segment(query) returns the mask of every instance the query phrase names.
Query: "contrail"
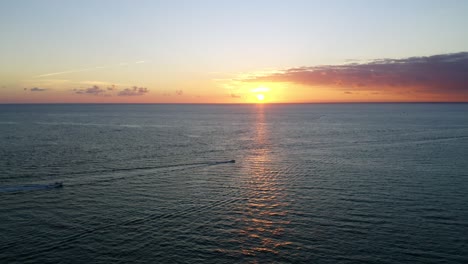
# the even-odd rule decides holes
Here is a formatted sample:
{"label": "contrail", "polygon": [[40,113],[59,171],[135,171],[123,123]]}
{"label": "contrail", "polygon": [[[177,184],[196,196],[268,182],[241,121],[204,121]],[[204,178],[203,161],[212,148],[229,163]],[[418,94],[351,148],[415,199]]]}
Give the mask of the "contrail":
{"label": "contrail", "polygon": [[43,74],[41,75],[34,76],[34,78],[39,78],[51,76],[60,75],[64,74],[80,72],[89,71],[97,69],[109,68],[108,67],[100,66],[98,67],[89,68],[73,70],[59,72]]}
{"label": "contrail", "polygon": [[[102,69],[114,67],[125,66],[129,64],[131,63],[129,63],[128,63],[125,62],[114,65],[108,66],[100,66],[89,68],[80,69],[64,71],[51,73],[43,74],[35,76],[32,77],[35,78],[39,78],[51,76],[60,75],[64,74],[81,72],[90,71],[100,69]],[[139,61],[134,62],[134,64],[139,64],[147,62],[143,60]]]}

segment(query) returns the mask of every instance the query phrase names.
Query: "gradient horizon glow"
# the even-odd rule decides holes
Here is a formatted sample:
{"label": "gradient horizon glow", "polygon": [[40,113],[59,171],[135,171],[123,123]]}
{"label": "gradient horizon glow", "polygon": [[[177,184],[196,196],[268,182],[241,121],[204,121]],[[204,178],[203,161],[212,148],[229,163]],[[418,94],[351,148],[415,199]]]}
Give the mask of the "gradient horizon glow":
{"label": "gradient horizon glow", "polygon": [[3,35],[0,44],[0,103],[287,103],[342,102],[468,102],[468,35],[465,28],[468,23],[468,1],[265,1],[45,1],[20,1],[1,1],[0,29]]}

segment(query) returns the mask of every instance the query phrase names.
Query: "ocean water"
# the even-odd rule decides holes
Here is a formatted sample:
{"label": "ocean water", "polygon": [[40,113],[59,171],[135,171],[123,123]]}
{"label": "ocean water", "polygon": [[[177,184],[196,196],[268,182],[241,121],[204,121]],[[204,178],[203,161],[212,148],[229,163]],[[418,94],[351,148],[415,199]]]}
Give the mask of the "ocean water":
{"label": "ocean water", "polygon": [[[468,104],[318,104],[314,105],[0,105],[0,263],[468,263]],[[63,188],[50,188],[53,182],[63,182]],[[214,163],[234,159],[235,163]]]}

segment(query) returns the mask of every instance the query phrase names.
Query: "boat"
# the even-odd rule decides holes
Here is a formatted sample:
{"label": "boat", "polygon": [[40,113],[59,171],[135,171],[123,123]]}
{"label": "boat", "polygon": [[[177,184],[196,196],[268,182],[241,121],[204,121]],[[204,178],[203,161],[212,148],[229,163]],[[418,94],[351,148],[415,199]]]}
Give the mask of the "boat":
{"label": "boat", "polygon": [[63,187],[63,183],[61,182],[55,182],[52,184],[50,184],[46,187],[51,188],[61,188]]}
{"label": "boat", "polygon": [[227,161],[220,161],[210,162],[207,164],[212,165],[222,164],[231,163],[235,163],[235,160],[229,160]]}
{"label": "boat", "polygon": [[220,164],[231,163],[235,163],[235,160],[231,160],[227,161],[223,161],[215,162],[215,164]]}

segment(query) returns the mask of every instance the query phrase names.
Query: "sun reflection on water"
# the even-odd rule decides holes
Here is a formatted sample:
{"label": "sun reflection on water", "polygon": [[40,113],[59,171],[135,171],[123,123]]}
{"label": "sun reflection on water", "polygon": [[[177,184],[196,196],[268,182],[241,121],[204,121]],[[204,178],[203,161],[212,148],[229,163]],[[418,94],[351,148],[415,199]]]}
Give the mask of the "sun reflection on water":
{"label": "sun reflection on water", "polygon": [[238,237],[241,244],[241,252],[244,257],[254,257],[269,255],[276,255],[281,254],[281,249],[292,243],[285,241],[284,235],[285,230],[290,222],[288,220],[288,202],[283,184],[284,182],[280,171],[276,170],[274,164],[275,160],[272,154],[269,126],[266,119],[265,106],[259,104],[254,129],[252,134],[255,147],[250,156],[245,158],[247,164],[245,173],[244,186],[246,202],[240,210],[242,211],[242,216],[239,220],[240,226]]}

